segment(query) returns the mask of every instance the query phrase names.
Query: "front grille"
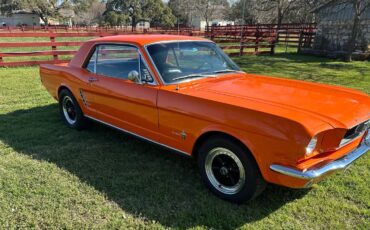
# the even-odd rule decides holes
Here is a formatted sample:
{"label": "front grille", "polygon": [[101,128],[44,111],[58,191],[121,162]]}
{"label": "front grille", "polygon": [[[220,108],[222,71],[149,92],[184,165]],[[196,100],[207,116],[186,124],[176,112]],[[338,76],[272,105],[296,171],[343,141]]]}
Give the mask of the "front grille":
{"label": "front grille", "polygon": [[370,121],[368,121],[366,122],[360,123],[360,124],[348,130],[345,134],[340,144],[340,148],[341,147],[351,142],[357,138],[358,137],[362,135],[367,129],[369,127]]}

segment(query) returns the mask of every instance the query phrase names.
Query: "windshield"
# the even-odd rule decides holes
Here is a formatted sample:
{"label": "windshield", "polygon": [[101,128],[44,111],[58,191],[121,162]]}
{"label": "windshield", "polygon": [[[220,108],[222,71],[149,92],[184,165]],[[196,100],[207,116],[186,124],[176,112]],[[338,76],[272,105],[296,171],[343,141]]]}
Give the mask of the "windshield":
{"label": "windshield", "polygon": [[147,49],[163,80],[166,84],[179,82],[191,79],[209,77],[213,77],[223,73],[230,72],[240,71],[237,65],[213,42],[208,42],[190,41],[188,42],[181,42],[161,43],[149,45]]}

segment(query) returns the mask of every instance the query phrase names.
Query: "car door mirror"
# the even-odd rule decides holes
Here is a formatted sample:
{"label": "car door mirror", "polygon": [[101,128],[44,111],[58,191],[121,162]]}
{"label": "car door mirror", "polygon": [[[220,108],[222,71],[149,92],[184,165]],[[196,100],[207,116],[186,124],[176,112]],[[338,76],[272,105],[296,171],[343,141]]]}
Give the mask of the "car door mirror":
{"label": "car door mirror", "polygon": [[129,80],[134,82],[136,83],[140,83],[140,79],[139,74],[136,70],[132,70],[134,71],[129,72],[128,77]]}

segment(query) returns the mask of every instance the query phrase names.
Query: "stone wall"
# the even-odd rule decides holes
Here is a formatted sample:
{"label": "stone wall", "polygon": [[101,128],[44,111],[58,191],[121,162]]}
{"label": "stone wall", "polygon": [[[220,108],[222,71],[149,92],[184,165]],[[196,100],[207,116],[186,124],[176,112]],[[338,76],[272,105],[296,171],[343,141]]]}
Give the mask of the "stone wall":
{"label": "stone wall", "polygon": [[[327,6],[319,10],[315,13],[318,26],[314,44],[313,48],[316,50],[321,50],[337,52],[345,52],[348,47],[348,43],[351,35],[353,23],[353,19],[354,15],[352,6],[348,4],[346,5],[335,5],[335,3]],[[370,40],[370,7],[362,14],[361,25],[361,31],[359,36],[356,42],[356,52],[365,52],[369,50]]]}

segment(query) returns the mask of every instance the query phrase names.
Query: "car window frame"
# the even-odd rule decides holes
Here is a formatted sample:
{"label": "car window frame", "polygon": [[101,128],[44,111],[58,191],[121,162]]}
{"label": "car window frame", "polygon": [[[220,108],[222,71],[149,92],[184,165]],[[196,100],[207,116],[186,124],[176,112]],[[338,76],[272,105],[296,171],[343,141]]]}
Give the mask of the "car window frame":
{"label": "car window frame", "polygon": [[[165,41],[159,41],[150,43],[143,45],[144,50],[149,59],[150,62],[154,68],[159,77],[160,80],[162,84],[166,86],[169,85],[176,85],[187,82],[192,81],[192,79],[174,83],[168,83],[165,81],[164,80],[160,72],[155,63],[148,50],[148,47],[152,45],[159,44],[173,43],[175,42],[179,43],[184,42],[207,42],[215,44],[217,46],[218,46],[215,42],[208,40],[167,40]],[[225,54],[238,69],[237,72],[244,73],[238,65],[226,54]]]}
{"label": "car window frame", "polygon": [[[82,66],[83,69],[89,72],[100,76],[117,79],[125,81],[131,81],[127,79],[120,78],[96,73],[96,66],[98,59],[98,52],[100,48],[100,46],[106,45],[117,46],[130,46],[136,48],[137,51],[139,55],[139,71],[140,82],[139,82],[135,84],[144,85],[150,85],[154,86],[158,85],[157,81],[155,78],[155,76],[152,71],[149,67],[148,63],[140,49],[137,45],[129,43],[97,43],[93,45],[93,46],[90,50],[89,54],[86,58],[84,63]],[[142,81],[142,76],[140,62],[140,57],[145,67],[149,72],[153,80],[152,82]],[[91,72],[87,67],[90,62],[91,59],[95,53],[96,52],[97,52],[97,54],[94,61],[94,72]]]}

